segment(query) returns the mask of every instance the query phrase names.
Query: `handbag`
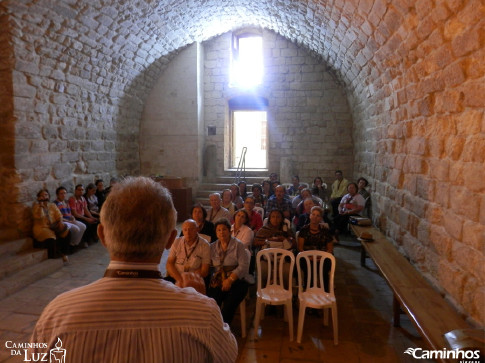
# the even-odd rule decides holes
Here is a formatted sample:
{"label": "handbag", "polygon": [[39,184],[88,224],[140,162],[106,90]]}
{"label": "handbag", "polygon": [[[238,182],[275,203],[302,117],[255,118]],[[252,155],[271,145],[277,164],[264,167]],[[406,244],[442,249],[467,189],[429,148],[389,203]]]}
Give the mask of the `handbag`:
{"label": "handbag", "polygon": [[371,226],[372,224],[372,220],[368,218],[364,217],[360,217],[352,216],[349,219],[349,223],[356,225],[363,226]]}
{"label": "handbag", "polygon": [[61,220],[60,221],[53,223],[50,228],[54,231],[57,237],[64,238],[68,236],[69,230],[66,224]]}
{"label": "handbag", "polygon": [[223,266],[217,271],[212,275],[210,282],[210,287],[213,288],[222,287],[223,281],[229,277],[234,269],[238,266],[236,265],[234,266]]}

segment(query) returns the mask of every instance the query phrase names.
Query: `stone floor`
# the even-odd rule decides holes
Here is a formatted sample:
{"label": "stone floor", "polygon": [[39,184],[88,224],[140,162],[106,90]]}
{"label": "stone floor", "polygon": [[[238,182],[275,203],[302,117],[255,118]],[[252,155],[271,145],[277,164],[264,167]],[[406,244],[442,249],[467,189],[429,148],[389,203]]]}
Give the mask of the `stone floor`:
{"label": "stone floor", "polygon": [[[297,307],[294,306],[294,327],[295,341],[289,342],[288,324],[283,322],[282,309],[278,309],[272,314],[267,313],[257,333],[251,328],[255,310],[255,287],[251,289],[246,311],[248,331],[247,338],[242,339],[240,332],[240,315],[235,316],[232,328],[237,338],[239,346],[238,362],[385,362],[412,362],[416,359],[403,353],[407,348],[423,346],[423,342],[407,317],[402,315],[402,328],[394,328],[391,321],[392,311],[392,296],[391,292],[371,261],[367,258],[367,268],[360,267],[360,245],[349,238],[343,240],[335,249],[337,264],[335,281],[338,309],[339,345],[334,347],[331,323],[325,327],[320,316],[306,314],[302,344],[296,343],[296,331],[298,315]],[[11,356],[11,351],[5,347],[6,341],[21,342],[28,342],[34,326],[42,310],[47,303],[60,293],[88,283],[101,277],[109,260],[106,252],[100,244],[96,244],[71,256],[71,264],[0,301],[0,362],[24,362],[23,357]]]}

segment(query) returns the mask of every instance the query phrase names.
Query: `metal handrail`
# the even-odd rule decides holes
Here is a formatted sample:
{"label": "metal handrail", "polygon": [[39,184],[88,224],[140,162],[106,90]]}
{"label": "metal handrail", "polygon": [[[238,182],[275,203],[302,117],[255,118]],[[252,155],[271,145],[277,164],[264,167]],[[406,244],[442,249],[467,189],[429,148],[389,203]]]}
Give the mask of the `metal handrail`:
{"label": "metal handrail", "polygon": [[[235,183],[238,184],[241,179],[246,180],[245,174],[246,170],[245,164],[245,160],[247,149],[247,147],[243,147],[241,152],[241,156],[237,167],[235,179]],[[241,177],[242,175],[242,179]]]}

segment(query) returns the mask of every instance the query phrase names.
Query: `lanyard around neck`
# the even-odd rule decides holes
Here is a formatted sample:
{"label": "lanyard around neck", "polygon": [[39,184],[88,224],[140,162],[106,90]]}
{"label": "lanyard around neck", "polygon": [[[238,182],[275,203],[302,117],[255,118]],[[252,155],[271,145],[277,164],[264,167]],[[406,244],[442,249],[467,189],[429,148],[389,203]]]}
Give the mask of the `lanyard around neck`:
{"label": "lanyard around neck", "polygon": [[145,278],[158,279],[162,279],[161,272],[156,270],[146,270],[124,269],[107,269],[105,272],[104,277],[117,278]]}

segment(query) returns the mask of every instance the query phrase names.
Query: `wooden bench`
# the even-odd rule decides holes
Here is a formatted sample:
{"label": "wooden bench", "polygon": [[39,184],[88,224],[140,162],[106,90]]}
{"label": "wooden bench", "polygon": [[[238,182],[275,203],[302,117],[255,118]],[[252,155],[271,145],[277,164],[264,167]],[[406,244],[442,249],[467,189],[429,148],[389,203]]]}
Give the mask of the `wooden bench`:
{"label": "wooden bench", "polygon": [[351,225],[352,230],[358,238],[362,232],[372,233],[374,241],[370,242],[361,241],[362,247],[361,264],[365,265],[366,252],[372,259],[393,292],[393,318],[394,326],[400,326],[400,306],[406,312],[420,334],[424,338],[431,350],[441,350],[450,348],[444,337],[445,333],[457,329],[470,329],[471,327],[464,319],[424,278],[384,235],[376,227]]}

